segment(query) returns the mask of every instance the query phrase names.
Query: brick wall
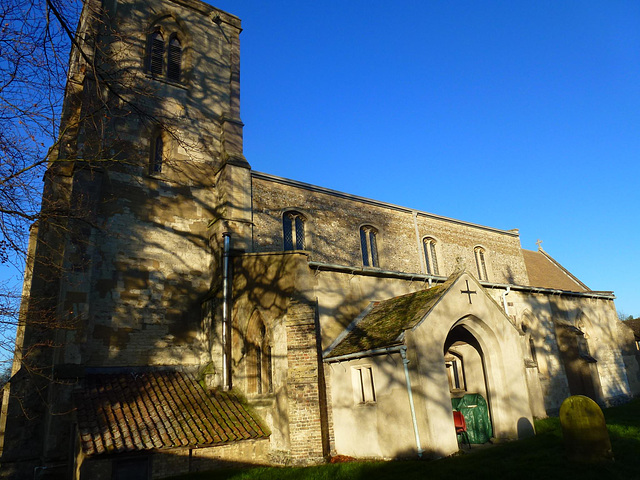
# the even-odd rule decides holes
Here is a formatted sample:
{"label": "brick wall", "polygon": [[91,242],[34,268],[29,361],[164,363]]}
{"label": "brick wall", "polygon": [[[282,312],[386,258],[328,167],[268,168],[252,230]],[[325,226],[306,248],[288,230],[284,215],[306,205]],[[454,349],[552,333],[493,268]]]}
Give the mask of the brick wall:
{"label": "brick wall", "polygon": [[287,312],[288,373],[287,386],[289,405],[289,422],[291,453],[291,459],[293,463],[307,463],[323,460],[323,437],[321,403],[318,385],[318,363],[314,306],[301,302],[292,301]]}

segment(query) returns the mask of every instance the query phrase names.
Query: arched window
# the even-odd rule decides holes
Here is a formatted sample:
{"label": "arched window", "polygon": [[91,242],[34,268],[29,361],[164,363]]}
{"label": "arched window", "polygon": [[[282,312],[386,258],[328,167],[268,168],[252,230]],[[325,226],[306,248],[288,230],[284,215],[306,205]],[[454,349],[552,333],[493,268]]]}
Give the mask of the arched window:
{"label": "arched window", "polygon": [[524,337],[526,345],[528,348],[529,357],[528,360],[537,365],[537,354],[535,344],[531,330],[528,323],[524,320],[521,325],[522,332],[525,334]]}
{"label": "arched window", "polygon": [[162,136],[159,132],[155,137],[152,143],[151,148],[151,153],[149,170],[150,174],[159,173],[162,171],[163,160],[164,156],[164,146]]}
{"label": "arched window", "polygon": [[150,35],[149,56],[148,67],[151,74],[159,76],[163,74],[164,66],[164,39],[160,31],[155,31]]}
{"label": "arched window", "polygon": [[476,247],[474,251],[478,274],[478,279],[485,281],[488,279],[487,273],[485,256],[485,252],[484,248],[480,247]]}
{"label": "arched window", "polygon": [[369,225],[365,225],[360,228],[360,238],[363,264],[364,266],[379,267],[378,257],[377,240],[376,242],[377,234],[377,230],[373,227]]}
{"label": "arched window", "polygon": [[579,356],[585,359],[593,359],[590,353],[588,342],[589,336],[585,331],[585,324],[583,320],[577,321],[577,326],[578,332],[576,332],[578,352]]}
{"label": "arched window", "polygon": [[264,324],[258,315],[251,320],[247,333],[247,391],[251,394],[259,394],[268,393],[273,391],[271,357],[271,347],[268,340],[268,335]]}
{"label": "arched window", "polygon": [[287,211],[283,216],[283,226],[284,246],[284,250],[305,250],[305,219],[303,215],[294,211]]}
{"label": "arched window", "polygon": [[177,83],[181,81],[182,71],[183,50],[181,42],[176,33],[170,34],[168,44],[165,43],[165,38],[159,26],[158,27],[149,35],[147,67],[149,73],[155,77],[164,77],[169,81]]}
{"label": "arched window", "polygon": [[436,250],[436,240],[430,237],[428,237],[423,240],[423,244],[427,274],[432,275],[439,275],[439,271]]}
{"label": "arched window", "polygon": [[171,81],[176,82],[180,82],[181,72],[182,52],[182,48],[179,40],[176,35],[173,35],[169,41],[168,52],[168,57],[167,78]]}

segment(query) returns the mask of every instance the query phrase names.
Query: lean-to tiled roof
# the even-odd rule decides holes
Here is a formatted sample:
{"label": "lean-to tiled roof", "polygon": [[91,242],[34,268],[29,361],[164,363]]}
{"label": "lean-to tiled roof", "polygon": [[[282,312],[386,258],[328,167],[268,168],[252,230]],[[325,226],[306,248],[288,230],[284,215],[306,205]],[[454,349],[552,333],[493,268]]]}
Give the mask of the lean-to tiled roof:
{"label": "lean-to tiled roof", "polygon": [[336,357],[398,345],[402,340],[402,335],[405,330],[412,328],[426,315],[457,278],[457,276],[453,276],[444,283],[431,288],[373,303],[370,310],[361,318],[357,319],[348,328],[343,338],[339,338],[336,345],[331,347],[325,358],[329,360]]}
{"label": "lean-to tiled roof", "polygon": [[258,418],[247,409],[235,394],[223,391],[210,396],[191,374],[177,371],[153,371],[141,373],[90,374],[85,377],[83,390],[77,391],[75,396],[79,432],[84,453],[90,455],[183,447],[195,448],[227,443],[240,440],[266,438],[269,434]]}
{"label": "lean-to tiled roof", "polygon": [[587,287],[545,252],[541,250],[539,251],[534,251],[522,249],[522,252],[527,270],[530,286],[547,288],[577,292],[586,292],[591,290]]}

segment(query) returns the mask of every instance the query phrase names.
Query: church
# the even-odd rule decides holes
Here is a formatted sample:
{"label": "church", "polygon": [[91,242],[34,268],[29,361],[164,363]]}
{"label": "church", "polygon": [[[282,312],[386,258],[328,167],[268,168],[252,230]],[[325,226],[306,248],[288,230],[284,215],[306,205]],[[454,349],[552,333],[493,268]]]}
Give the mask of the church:
{"label": "church", "polygon": [[535,251],[522,249],[518,230],[501,230],[254,171],[243,154],[243,125],[240,112],[240,19],[197,0],[86,0],[72,51],[58,144],[51,155],[45,177],[41,219],[32,227],[12,376],[5,389],[0,420],[1,468],[9,478],[107,479],[158,478],[228,465],[253,464],[294,465],[320,463],[337,454],[359,458],[438,458],[456,453],[462,440],[456,432],[453,412],[463,412],[472,443],[509,441],[535,434],[532,420],[556,413],[567,396],[585,394],[604,406],[624,402],[640,391],[640,367],[633,332],[618,320],[612,292],[591,290],[540,247]]}

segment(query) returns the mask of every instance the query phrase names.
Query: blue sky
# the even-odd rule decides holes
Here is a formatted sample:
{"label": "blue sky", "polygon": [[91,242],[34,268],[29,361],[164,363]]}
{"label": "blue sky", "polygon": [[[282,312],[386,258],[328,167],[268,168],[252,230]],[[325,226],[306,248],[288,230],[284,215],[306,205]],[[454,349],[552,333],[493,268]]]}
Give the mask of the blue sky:
{"label": "blue sky", "polygon": [[617,310],[640,317],[640,298],[635,275],[640,269],[639,241],[640,63],[640,2],[524,1],[289,1],[223,0],[211,3],[242,18],[242,118],[245,124],[245,156],[256,170],[502,229],[520,228],[522,247],[535,250],[537,238],[543,240],[543,248],[594,290],[615,290]]}

